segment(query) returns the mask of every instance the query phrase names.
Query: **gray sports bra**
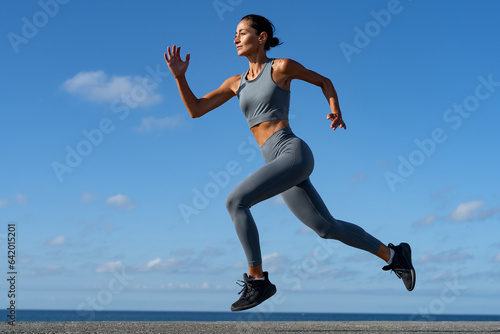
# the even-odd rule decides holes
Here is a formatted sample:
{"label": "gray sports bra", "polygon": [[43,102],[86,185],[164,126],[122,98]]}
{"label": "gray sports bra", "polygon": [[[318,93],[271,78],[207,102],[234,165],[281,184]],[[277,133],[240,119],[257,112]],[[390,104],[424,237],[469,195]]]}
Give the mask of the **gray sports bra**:
{"label": "gray sports bra", "polygon": [[246,79],[249,69],[242,74],[239,88],[237,94],[239,101],[240,107],[246,118],[250,128],[265,121],[276,120],[288,120],[288,116],[290,100],[290,91],[279,87],[272,79],[272,64],[275,59],[267,59],[265,64],[259,74],[255,79],[251,80]]}

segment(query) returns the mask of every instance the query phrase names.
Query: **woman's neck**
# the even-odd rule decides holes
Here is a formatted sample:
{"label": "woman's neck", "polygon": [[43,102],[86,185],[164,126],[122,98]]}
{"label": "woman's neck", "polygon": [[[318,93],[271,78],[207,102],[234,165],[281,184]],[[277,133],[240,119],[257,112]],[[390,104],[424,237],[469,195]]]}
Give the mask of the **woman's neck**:
{"label": "woman's neck", "polygon": [[247,57],[249,61],[249,73],[251,77],[255,77],[259,74],[267,60],[267,55],[264,53],[257,53],[259,54],[251,55],[247,56]]}

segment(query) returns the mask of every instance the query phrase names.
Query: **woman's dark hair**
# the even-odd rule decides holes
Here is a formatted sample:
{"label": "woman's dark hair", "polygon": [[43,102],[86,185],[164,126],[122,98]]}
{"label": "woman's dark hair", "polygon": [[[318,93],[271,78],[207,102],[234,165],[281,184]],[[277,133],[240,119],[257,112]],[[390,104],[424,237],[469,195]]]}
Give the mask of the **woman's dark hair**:
{"label": "woman's dark hair", "polygon": [[266,18],[259,15],[251,14],[243,17],[240,21],[246,20],[250,21],[250,26],[256,30],[256,34],[259,35],[264,31],[267,33],[268,37],[265,44],[264,48],[266,51],[273,47],[281,44],[278,38],[273,36],[275,29],[274,25]]}

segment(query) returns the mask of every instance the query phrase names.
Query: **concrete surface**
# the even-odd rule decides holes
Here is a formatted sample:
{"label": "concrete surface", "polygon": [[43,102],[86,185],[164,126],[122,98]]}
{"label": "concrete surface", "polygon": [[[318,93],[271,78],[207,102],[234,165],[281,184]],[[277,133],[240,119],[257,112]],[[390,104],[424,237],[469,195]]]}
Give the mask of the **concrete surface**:
{"label": "concrete surface", "polygon": [[258,334],[277,333],[353,333],[359,334],[366,333],[500,333],[500,322],[420,322],[373,321],[365,322],[361,321],[349,322],[334,321],[330,322],[246,322],[242,321],[234,322],[123,322],[19,322],[12,326],[5,323],[0,324],[0,333],[115,333],[171,333],[182,334],[209,333],[220,334],[229,333],[233,334],[242,333],[254,333]]}

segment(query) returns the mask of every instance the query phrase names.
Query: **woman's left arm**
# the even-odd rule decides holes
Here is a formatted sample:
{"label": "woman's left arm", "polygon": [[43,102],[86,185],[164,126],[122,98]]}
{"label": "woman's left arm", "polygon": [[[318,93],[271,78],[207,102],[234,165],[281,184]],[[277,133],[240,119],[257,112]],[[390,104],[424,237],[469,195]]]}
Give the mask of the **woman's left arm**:
{"label": "woman's left arm", "polygon": [[324,94],[329,104],[331,111],[326,118],[332,121],[331,127],[334,131],[338,127],[346,129],[346,125],[342,118],[337,93],[330,79],[327,78],[313,71],[309,70],[299,63],[290,59],[282,59],[280,65],[280,70],[288,83],[289,84],[291,80],[296,79],[302,80],[315,85],[321,87]]}

